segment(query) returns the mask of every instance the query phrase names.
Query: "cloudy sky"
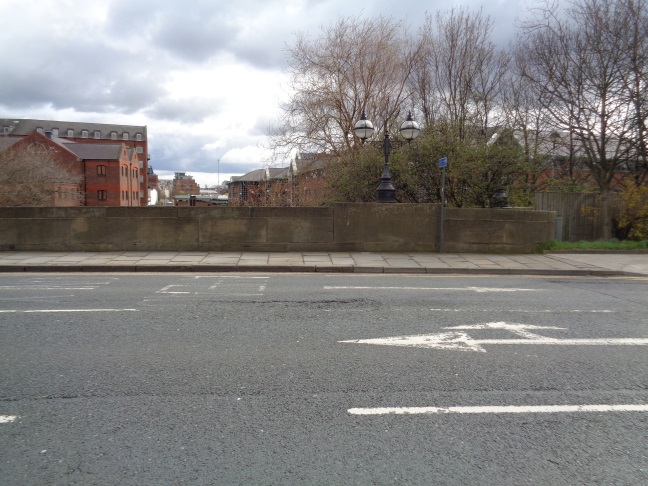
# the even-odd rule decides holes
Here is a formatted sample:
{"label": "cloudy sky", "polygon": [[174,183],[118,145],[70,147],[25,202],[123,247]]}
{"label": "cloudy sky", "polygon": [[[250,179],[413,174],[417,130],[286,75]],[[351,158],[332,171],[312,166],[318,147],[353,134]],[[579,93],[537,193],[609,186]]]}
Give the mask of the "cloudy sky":
{"label": "cloudy sky", "polygon": [[268,165],[270,155],[263,149],[267,128],[278,115],[278,104],[286,95],[285,45],[292,43],[294,32],[301,31],[317,35],[320,26],[329,24],[342,16],[372,17],[381,15],[407,21],[414,29],[428,13],[461,5],[485,11],[495,22],[494,39],[503,45],[511,36],[515,19],[524,16],[530,0],[415,0],[407,2],[392,0],[131,0],[0,0],[0,42],[3,47],[0,62],[0,118],[27,118],[139,125],[147,125],[152,167],[165,179],[175,171],[189,172],[203,186]]}

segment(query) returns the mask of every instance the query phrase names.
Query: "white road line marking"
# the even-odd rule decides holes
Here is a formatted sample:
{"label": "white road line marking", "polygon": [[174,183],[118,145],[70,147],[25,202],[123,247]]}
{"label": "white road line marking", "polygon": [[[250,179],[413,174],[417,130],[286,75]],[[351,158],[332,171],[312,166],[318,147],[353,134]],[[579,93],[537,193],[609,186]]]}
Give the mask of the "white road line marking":
{"label": "white road line marking", "polygon": [[0,424],[3,423],[7,423],[14,422],[18,417],[19,416],[11,415],[0,415]]}
{"label": "white road line marking", "polygon": [[197,276],[193,277],[196,279],[205,278],[219,278],[240,279],[268,279],[271,277],[263,276],[245,276],[225,275],[208,275],[204,276]]}
{"label": "white road line marking", "polygon": [[41,309],[39,310],[0,310],[0,313],[54,313],[77,312],[138,312],[138,309]]}
{"label": "white road line marking", "polygon": [[0,286],[0,289],[5,290],[95,290],[95,287],[75,287],[53,286]]}
{"label": "white road line marking", "polygon": [[481,345],[493,344],[516,345],[588,345],[592,346],[611,345],[643,346],[648,345],[648,338],[613,338],[591,339],[555,339],[551,338],[533,339],[472,339],[468,334],[460,332],[449,332],[430,335],[403,336],[382,338],[338,341],[342,343],[352,343],[425,348],[448,349],[464,351],[487,352]]}
{"label": "white road line marking", "polygon": [[506,414],[537,413],[569,413],[592,412],[648,412],[648,405],[644,404],[623,404],[619,405],[556,405],[534,406],[462,406],[442,408],[443,407],[393,407],[371,408],[354,408],[348,409],[348,413],[353,415],[422,414]]}
{"label": "white road line marking", "polygon": [[[527,345],[583,345],[590,346],[613,345],[640,346],[648,345],[648,338],[592,338],[560,339],[543,336],[528,332],[527,329],[553,329],[564,330],[564,328],[549,326],[540,326],[521,324],[508,324],[504,322],[494,322],[482,324],[457,326],[443,328],[453,331],[426,335],[412,335],[338,341],[342,343],[350,343],[425,348],[448,349],[461,351],[486,352],[482,345],[490,344]],[[507,330],[518,336],[522,335],[523,339],[474,339],[465,332],[458,332],[454,330],[469,330],[472,329],[484,329]]]}
{"label": "white road line marking", "polygon": [[155,293],[174,294],[188,294],[191,292],[185,291],[170,291],[169,289],[173,288],[174,287],[184,287],[187,285],[169,285],[165,287],[164,287]]}
{"label": "white road line marking", "polygon": [[508,324],[505,322],[491,322],[491,323],[445,327],[444,329],[460,330],[481,329],[500,329],[507,330],[519,336],[530,340],[541,341],[556,341],[556,339],[538,335],[527,331],[527,329],[544,329],[565,330],[565,328],[552,326],[543,326],[520,324]]}
{"label": "white road line marking", "polygon": [[429,311],[438,312],[499,312],[522,313],[615,313],[618,311],[610,310],[536,310],[514,309],[462,309],[440,308],[433,308]]}
{"label": "white road line marking", "polygon": [[408,290],[431,291],[472,291],[480,293],[489,292],[518,292],[541,291],[543,289],[513,288],[499,288],[477,287],[458,287],[454,288],[448,287],[402,287],[352,286],[324,286],[324,290]]}

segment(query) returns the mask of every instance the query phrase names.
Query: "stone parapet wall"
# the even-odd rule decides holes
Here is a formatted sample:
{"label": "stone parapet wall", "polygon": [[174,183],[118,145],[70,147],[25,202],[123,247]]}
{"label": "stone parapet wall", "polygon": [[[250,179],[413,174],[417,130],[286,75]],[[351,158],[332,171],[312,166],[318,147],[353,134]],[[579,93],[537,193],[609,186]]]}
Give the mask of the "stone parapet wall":
{"label": "stone parapet wall", "polygon": [[[83,207],[0,208],[0,251],[289,251],[358,251],[435,252],[439,250],[439,229],[440,207],[434,204],[373,204],[349,203],[323,207]],[[444,212],[444,252],[524,253],[532,251],[537,244],[555,239],[555,212],[509,209],[449,209]]]}

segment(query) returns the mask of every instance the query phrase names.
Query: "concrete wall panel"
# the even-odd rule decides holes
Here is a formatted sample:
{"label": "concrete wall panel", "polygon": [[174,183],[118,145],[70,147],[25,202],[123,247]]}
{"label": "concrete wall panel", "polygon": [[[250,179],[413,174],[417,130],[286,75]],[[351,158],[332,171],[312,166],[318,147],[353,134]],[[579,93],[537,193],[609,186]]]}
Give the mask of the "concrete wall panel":
{"label": "concrete wall panel", "polygon": [[[337,204],[328,208],[172,207],[165,208],[83,207],[55,208],[0,208],[0,250],[77,251],[299,251],[356,251],[433,252],[439,250],[439,205],[422,204]],[[445,252],[530,252],[537,244],[555,238],[555,213],[551,212],[498,209],[453,209],[445,210],[444,247]]]}

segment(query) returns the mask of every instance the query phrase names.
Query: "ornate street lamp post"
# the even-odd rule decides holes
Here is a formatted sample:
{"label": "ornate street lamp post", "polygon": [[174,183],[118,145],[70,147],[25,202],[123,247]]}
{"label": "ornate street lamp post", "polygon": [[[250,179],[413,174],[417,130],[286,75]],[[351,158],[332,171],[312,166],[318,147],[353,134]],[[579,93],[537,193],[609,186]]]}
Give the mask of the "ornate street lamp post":
{"label": "ornate street lamp post", "polygon": [[[385,131],[383,143],[384,162],[384,166],[380,184],[377,189],[377,196],[376,201],[382,203],[396,203],[395,189],[392,183],[389,167],[389,157],[392,148],[389,134],[387,130],[387,124],[385,124]],[[355,134],[363,143],[372,136],[375,130],[371,121],[367,120],[364,109],[360,120],[356,122],[353,129]],[[414,121],[410,112],[406,120],[401,126],[399,130],[402,136],[409,142],[419,136],[420,130],[418,123]]]}

